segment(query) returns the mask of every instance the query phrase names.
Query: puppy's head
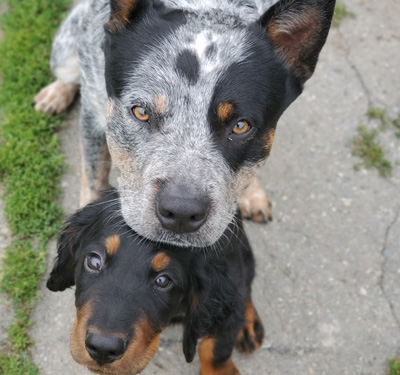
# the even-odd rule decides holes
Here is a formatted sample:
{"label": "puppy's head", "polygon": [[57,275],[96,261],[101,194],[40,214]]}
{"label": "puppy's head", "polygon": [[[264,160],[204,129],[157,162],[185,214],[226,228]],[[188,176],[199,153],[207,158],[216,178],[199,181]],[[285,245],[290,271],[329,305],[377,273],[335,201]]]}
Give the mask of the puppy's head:
{"label": "puppy's head", "polygon": [[110,20],[105,27],[106,82],[109,99],[107,127],[107,140],[114,163],[121,170],[122,213],[128,224],[144,237],[182,246],[206,246],[215,242],[221,235],[234,214],[239,196],[270,152],[276,124],[281,114],[300,93],[306,80],[312,75],[321,49],[326,39],[334,7],[334,0],[281,0],[264,13],[259,9],[230,2],[204,2],[125,0],[112,0]]}
{"label": "puppy's head", "polygon": [[71,353],[75,360],[95,373],[130,375],[141,372],[155,353],[158,347],[160,333],[170,320],[183,309],[182,301],[185,296],[187,279],[185,261],[190,262],[190,253],[184,251],[189,257],[179,256],[179,249],[161,249],[154,244],[138,236],[127,227],[119,213],[116,193],[111,193],[81,210],[69,218],[58,242],[58,256],[46,286],[53,291],[61,291],[76,284],[75,300],[77,315],[71,334],[70,341]]}
{"label": "puppy's head", "polygon": [[[71,354],[76,361],[96,373],[114,375],[131,375],[139,373],[143,370],[157,350],[161,331],[174,319],[181,316],[186,323],[184,338],[184,351],[188,362],[193,358],[198,338],[211,330],[216,321],[223,321],[233,307],[236,312],[238,304],[236,286],[225,271],[215,272],[214,263],[208,264],[202,252],[194,253],[181,248],[164,245],[160,246],[140,237],[127,226],[119,212],[118,193],[107,193],[99,200],[87,206],[69,218],[59,238],[57,259],[46,286],[53,291],[61,291],[76,284],[75,301],[77,314],[70,338]],[[233,320],[227,320],[231,326]],[[242,277],[240,272],[237,279]]]}

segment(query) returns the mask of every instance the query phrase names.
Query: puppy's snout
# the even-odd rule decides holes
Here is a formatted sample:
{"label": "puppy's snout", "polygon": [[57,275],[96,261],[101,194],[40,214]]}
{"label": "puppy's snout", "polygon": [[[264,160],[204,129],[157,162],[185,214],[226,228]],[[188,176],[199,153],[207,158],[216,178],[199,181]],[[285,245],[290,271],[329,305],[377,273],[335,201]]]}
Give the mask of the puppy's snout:
{"label": "puppy's snout", "polygon": [[85,342],[86,349],[90,356],[100,365],[107,363],[111,363],[118,359],[122,357],[126,349],[127,344],[124,340],[120,338],[115,336],[111,336],[98,333],[88,333]]}
{"label": "puppy's snout", "polygon": [[163,227],[176,233],[189,233],[197,231],[205,222],[209,213],[210,203],[210,199],[202,195],[196,195],[190,191],[187,187],[180,185],[168,184],[159,191],[156,203],[156,211],[158,219]]}

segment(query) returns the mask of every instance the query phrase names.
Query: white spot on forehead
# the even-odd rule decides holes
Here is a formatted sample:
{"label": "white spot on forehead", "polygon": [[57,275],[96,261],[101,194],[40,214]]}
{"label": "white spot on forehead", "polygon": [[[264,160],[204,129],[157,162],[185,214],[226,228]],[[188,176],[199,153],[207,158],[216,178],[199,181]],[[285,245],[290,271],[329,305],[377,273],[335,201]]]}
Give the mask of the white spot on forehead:
{"label": "white spot on forehead", "polygon": [[[195,37],[194,43],[189,46],[196,51],[200,62],[200,69],[201,73],[205,73],[207,74],[211,72],[216,69],[219,65],[218,49],[217,44],[218,46],[218,36],[207,31],[203,30]],[[207,48],[212,45],[214,45],[217,50],[216,55],[211,59],[207,58],[206,53]]]}
{"label": "white spot on forehead", "polygon": [[203,31],[197,35],[194,44],[194,48],[197,52],[200,58],[203,58],[204,53],[206,48],[207,48],[208,44],[207,38],[205,34],[205,31]]}

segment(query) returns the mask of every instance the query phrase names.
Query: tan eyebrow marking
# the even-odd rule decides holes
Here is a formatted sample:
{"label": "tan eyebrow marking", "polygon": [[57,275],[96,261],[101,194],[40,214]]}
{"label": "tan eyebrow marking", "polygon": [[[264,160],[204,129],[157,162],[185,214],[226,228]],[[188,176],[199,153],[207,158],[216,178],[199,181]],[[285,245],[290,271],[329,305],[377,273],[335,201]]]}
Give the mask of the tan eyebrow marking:
{"label": "tan eyebrow marking", "polygon": [[167,255],[164,253],[158,253],[152,260],[151,265],[154,270],[158,272],[166,268],[170,262],[171,260],[171,258]]}
{"label": "tan eyebrow marking", "polygon": [[221,103],[218,108],[218,117],[221,122],[225,122],[227,120],[232,116],[234,107],[233,108],[233,104],[228,102],[224,102],[226,103]]}
{"label": "tan eyebrow marking", "polygon": [[160,94],[157,94],[154,99],[154,108],[157,113],[161,114],[165,114],[167,107],[167,99],[164,95]]}
{"label": "tan eyebrow marking", "polygon": [[120,239],[118,235],[113,235],[115,236],[108,237],[106,240],[106,250],[109,255],[114,255],[118,249],[118,248],[120,244]]}

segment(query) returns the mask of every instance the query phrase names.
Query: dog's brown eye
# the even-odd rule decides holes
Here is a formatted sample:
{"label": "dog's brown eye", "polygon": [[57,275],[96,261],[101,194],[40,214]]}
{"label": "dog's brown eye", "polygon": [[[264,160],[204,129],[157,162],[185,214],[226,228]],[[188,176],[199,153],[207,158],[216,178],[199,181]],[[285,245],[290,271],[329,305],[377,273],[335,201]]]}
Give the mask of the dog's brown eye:
{"label": "dog's brown eye", "polygon": [[250,126],[247,121],[239,121],[233,129],[233,132],[236,134],[243,134],[249,131],[251,127]]}
{"label": "dog's brown eye", "polygon": [[147,122],[149,120],[149,116],[144,108],[140,106],[134,106],[132,109],[132,111],[135,117],[141,121]]}
{"label": "dog's brown eye", "polygon": [[102,266],[102,262],[101,257],[97,254],[93,253],[89,255],[88,255],[86,259],[86,264],[88,269],[92,271],[100,271]]}
{"label": "dog's brown eye", "polygon": [[168,276],[164,275],[161,275],[156,278],[155,283],[156,286],[161,288],[165,288],[171,285],[171,280]]}

